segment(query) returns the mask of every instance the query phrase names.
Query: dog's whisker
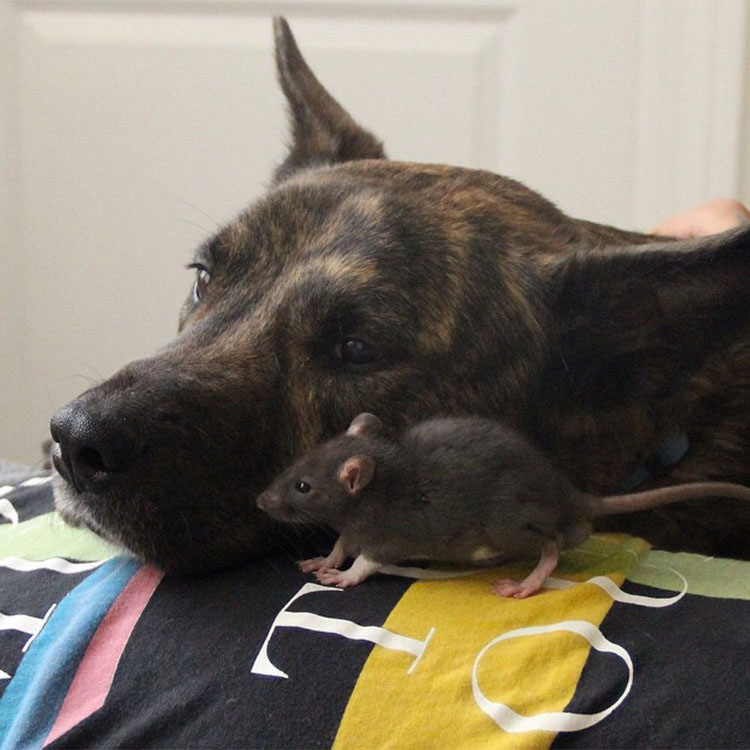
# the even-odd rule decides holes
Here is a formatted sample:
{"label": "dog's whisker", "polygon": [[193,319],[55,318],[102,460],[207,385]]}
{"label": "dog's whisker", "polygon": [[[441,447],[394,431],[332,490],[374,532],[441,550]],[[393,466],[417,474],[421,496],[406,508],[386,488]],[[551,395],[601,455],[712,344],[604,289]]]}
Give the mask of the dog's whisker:
{"label": "dog's whisker", "polygon": [[88,385],[93,386],[97,385],[104,378],[93,378],[92,376],[81,373],[72,373],[71,377],[85,381]]}
{"label": "dog's whisker", "polygon": [[[96,377],[96,382],[99,382],[105,380],[105,376],[94,366],[88,362],[79,358],[75,358],[75,360],[79,365],[88,369],[93,372]],[[76,376],[81,377],[86,377],[86,376],[76,373]]]}
{"label": "dog's whisker", "polygon": [[[283,547],[294,553],[296,559],[305,556],[299,543],[300,532],[300,527],[296,525],[280,521],[276,521],[274,527],[279,536],[285,543]],[[292,532],[296,532],[294,535]]]}
{"label": "dog's whisker", "polygon": [[171,196],[180,202],[185,206],[196,212],[213,224],[213,229],[210,231],[214,231],[222,226],[221,223],[198,206],[183,198]]}
{"label": "dog's whisker", "polygon": [[263,558],[263,562],[276,573],[279,578],[283,577],[284,573],[277,563],[275,562],[273,558],[269,557]]}
{"label": "dog's whisker", "polygon": [[215,230],[210,229],[194,221],[180,217],[173,217],[178,221],[182,223],[196,228],[201,230],[205,235],[211,235]]}

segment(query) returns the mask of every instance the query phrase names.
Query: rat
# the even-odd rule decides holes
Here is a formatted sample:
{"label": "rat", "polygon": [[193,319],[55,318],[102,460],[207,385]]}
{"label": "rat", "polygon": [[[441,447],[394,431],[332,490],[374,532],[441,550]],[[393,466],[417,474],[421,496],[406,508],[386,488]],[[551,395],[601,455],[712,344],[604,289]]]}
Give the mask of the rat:
{"label": "rat", "polygon": [[[557,564],[561,550],[581,543],[592,531],[592,520],[599,516],[631,512],[675,502],[713,496],[750,500],[750,487],[722,482],[696,482],[621,495],[599,496],[579,491],[540,450],[515,430],[494,420],[478,417],[443,417],[422,421],[404,432],[397,440],[386,439],[381,421],[373,414],[363,413],[354,418],[346,432],[318,446],[290,466],[257,498],[257,507],[278,520],[299,524],[326,525],[339,533],[331,554],[299,562],[302,572],[314,572],[319,582],[344,588],[358,584],[384,566],[406,561],[432,561],[483,564],[534,556],[539,562],[524,580],[498,580],[491,590],[501,596],[524,598],[537,592]],[[356,558],[349,569],[339,570],[348,557]]]}

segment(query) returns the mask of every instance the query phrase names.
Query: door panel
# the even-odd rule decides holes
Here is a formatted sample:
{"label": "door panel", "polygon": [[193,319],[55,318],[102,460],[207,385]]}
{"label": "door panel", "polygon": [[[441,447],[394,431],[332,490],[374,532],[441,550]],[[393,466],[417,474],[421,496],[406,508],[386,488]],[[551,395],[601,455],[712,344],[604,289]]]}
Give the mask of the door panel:
{"label": "door panel", "polygon": [[[51,413],[68,399],[134,357],[147,355],[174,335],[177,310],[192,278],[182,268],[198,243],[260,193],[283,154],[285,116],[272,62],[271,3],[197,1],[185,3],[123,1],[116,3],[0,0],[0,164],[3,176],[0,299],[2,346],[8,360],[0,370],[3,420],[0,424],[0,456],[35,461]],[[708,197],[739,192],[743,82],[745,4],[739,0],[610,0],[509,0],[505,2],[311,2],[272,4],[287,15],[304,54],[323,82],[356,118],[383,139],[391,158],[459,164],[507,173],[542,192],[571,214],[635,228],[646,228],[663,215]]]}

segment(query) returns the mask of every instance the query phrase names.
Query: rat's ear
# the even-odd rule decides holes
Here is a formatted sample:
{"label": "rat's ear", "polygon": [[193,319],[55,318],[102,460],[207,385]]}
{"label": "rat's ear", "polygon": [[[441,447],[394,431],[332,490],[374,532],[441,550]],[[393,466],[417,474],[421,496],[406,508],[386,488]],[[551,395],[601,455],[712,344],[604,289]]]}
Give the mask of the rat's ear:
{"label": "rat's ear", "polygon": [[356,416],[352,421],[346,432],[347,435],[360,437],[377,434],[382,431],[383,425],[380,419],[371,413],[363,412]]}
{"label": "rat's ear", "polygon": [[370,482],[373,476],[375,467],[375,462],[370,456],[359,454],[351,457],[344,462],[339,470],[339,481],[349,493],[353,495],[357,493]]}
{"label": "rat's ear", "polygon": [[300,170],[310,166],[325,165],[359,159],[384,159],[385,155],[380,141],[368,131],[357,124],[319,82],[306,63],[299,50],[286,20],[277,16],[273,20],[278,78],[288,103],[292,136],[292,142],[287,158],[278,168],[274,176],[274,183],[278,183]]}

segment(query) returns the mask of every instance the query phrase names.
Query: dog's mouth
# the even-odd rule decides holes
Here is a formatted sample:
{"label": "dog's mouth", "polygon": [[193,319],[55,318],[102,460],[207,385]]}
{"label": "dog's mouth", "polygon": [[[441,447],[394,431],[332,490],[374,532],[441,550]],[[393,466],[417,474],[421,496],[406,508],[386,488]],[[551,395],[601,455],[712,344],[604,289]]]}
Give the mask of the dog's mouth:
{"label": "dog's mouth", "polygon": [[119,547],[123,546],[122,542],[94,518],[83,498],[85,493],[78,490],[69,479],[62,464],[63,471],[60,470],[60,458],[56,463],[53,450],[53,464],[55,470],[53,474],[53,484],[55,508],[65,523],[71,527],[88,529],[109,543]]}
{"label": "dog's mouth", "polygon": [[251,499],[242,494],[245,483],[240,480],[217,481],[213,475],[206,478],[184,470],[157,476],[156,471],[111,476],[98,483],[88,475],[77,482],[75,464],[72,472],[66,460],[64,447],[54,444],[51,449],[55,509],[68,526],[89,530],[117,549],[127,550],[142,560],[171,574],[183,574],[202,569],[214,569],[267,553],[275,543],[270,531],[275,523],[259,511]]}
{"label": "dog's mouth", "polygon": [[54,496],[56,509],[62,518],[68,525],[78,528],[87,528],[110,542],[116,542],[112,535],[92,517],[81,497],[84,493],[83,489],[76,484],[75,475],[66,461],[61,450],[59,443],[53,442],[50,451],[53,466],[56,473],[53,477]]}
{"label": "dog's mouth", "polygon": [[57,473],[67,484],[72,486],[78,493],[81,489],[75,486],[72,473],[63,456],[60,444],[57,442],[52,442],[50,453],[53,466]]}

